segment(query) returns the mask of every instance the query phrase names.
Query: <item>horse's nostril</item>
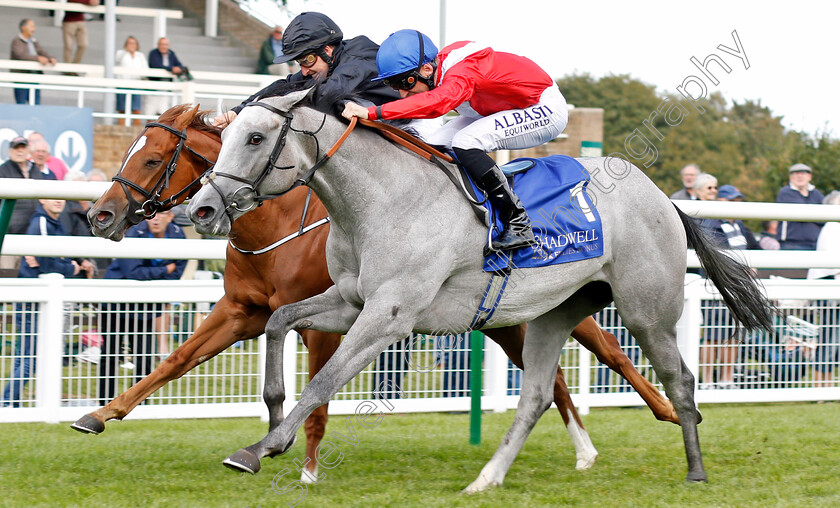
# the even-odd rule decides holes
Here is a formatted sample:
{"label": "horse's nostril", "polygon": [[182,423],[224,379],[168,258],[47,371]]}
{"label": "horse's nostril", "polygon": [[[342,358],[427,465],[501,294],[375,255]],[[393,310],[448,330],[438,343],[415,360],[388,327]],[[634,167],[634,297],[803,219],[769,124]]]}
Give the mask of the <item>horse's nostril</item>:
{"label": "horse's nostril", "polygon": [[96,216],[96,220],[101,223],[104,223],[111,219],[112,214],[109,212],[104,211],[100,211]]}
{"label": "horse's nostril", "polygon": [[205,217],[211,209],[208,207],[201,207],[196,210],[196,214],[198,218],[205,218]]}

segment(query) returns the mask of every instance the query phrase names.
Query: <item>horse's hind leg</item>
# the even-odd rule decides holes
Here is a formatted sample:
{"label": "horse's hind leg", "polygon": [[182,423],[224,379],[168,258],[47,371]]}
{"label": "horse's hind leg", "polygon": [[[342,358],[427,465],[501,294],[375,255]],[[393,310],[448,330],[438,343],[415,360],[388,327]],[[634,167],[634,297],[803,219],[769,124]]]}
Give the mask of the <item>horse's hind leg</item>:
{"label": "horse's hind leg", "polygon": [[491,459],[484,467],[476,480],[465,489],[464,493],[472,493],[484,490],[493,486],[501,485],[510,466],[539,418],[550,406],[553,397],[552,388],[552,378],[556,376],[558,362],[561,350],[572,329],[582,316],[578,314],[575,318],[563,311],[561,306],[529,323],[522,354],[524,366],[522,390],[513,424]]}
{"label": "horse's hind leg", "polygon": [[[656,293],[656,297],[642,295],[637,292],[623,298],[616,297],[617,308],[625,325],[635,338],[653,367],[669,398],[672,402],[680,421],[688,465],[687,481],[707,481],[702,459],[697,430],[699,415],[694,402],[694,377],[683,361],[676,344],[676,322],[681,312],[682,302],[682,287],[677,285],[680,294],[669,294],[667,290]],[[644,308],[640,307],[639,302],[646,302]]]}
{"label": "horse's hind leg", "polygon": [[[562,370],[558,364],[554,385],[554,401],[566,426],[576,452],[576,470],[583,470],[589,469],[594,464],[598,454],[572,402],[568,388],[566,384]],[[522,324],[515,326],[498,328],[487,330],[485,334],[498,343],[514,364],[521,369],[523,368],[522,357],[526,325]],[[578,326],[585,326],[586,320]],[[597,324],[592,321],[597,331]]]}
{"label": "horse's hind leg", "polygon": [[[314,483],[318,477],[318,469],[316,451],[325,433],[325,429],[328,419],[328,404],[324,404],[316,409],[306,420],[304,426],[306,437],[306,452],[305,467],[301,471],[301,481],[305,483]],[[313,330],[302,330],[301,334],[304,342],[309,351],[309,381],[317,373],[332,356],[340,344],[341,334],[320,332]]]}
{"label": "horse's hind leg", "polygon": [[616,337],[612,334],[600,328],[593,318],[589,317],[577,326],[572,332],[572,336],[583,346],[595,354],[598,360],[603,363],[626,379],[639,394],[651,410],[657,419],[679,424],[679,419],[671,402],[661,395],[658,389],[654,386],[637,371],[632,362],[621,348]]}

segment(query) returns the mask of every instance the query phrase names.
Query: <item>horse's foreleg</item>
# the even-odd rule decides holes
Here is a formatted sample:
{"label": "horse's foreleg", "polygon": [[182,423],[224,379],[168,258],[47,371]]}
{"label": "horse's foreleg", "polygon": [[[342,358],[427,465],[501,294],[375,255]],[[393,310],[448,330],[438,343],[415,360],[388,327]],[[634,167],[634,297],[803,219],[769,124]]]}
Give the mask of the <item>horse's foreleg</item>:
{"label": "horse's foreleg", "polygon": [[71,427],[82,432],[97,434],[105,430],[105,421],[115,418],[121,419],[156,390],[168,382],[181,376],[199,364],[213,357],[238,340],[248,339],[261,333],[268,316],[264,314],[250,313],[223,297],[214,307],[210,314],[192,336],[180,346],[151,373],[101,408],[80,418]]}
{"label": "horse's foreleg", "polygon": [[552,399],[552,377],[556,377],[556,370],[561,350],[574,323],[569,323],[566,315],[557,310],[539,317],[528,324],[527,336],[522,353],[524,366],[523,373],[523,384],[514,421],[499,447],[491,459],[482,469],[477,479],[465,489],[463,493],[473,493],[485,490],[491,487],[501,485],[513,461],[539,418],[550,406]]}
{"label": "horse's foreleg", "polygon": [[649,407],[657,419],[679,424],[679,419],[671,402],[661,394],[659,390],[655,387],[637,371],[632,362],[622,349],[616,337],[599,326],[592,317],[588,317],[573,330],[571,335],[582,345],[595,354],[598,360],[603,363],[626,379],[639,394]]}
{"label": "horse's foreleg", "polygon": [[[333,286],[323,293],[299,302],[280,307],[274,312],[266,325],[267,349],[266,382],[263,396],[271,409],[270,398],[283,398],[285,394],[282,379],[282,358],[276,355],[282,355],[283,343],[287,333],[292,329],[318,329],[337,333],[349,329],[359,314],[359,309],[347,303],[342,299],[336,286]],[[306,417],[319,406],[329,401],[329,397],[320,404],[308,409],[303,418],[295,421],[294,430],[281,443],[276,439],[269,439],[269,436],[275,436],[288,426],[286,417],[273,418],[269,433],[262,441],[246,448],[241,449],[223,461],[224,465],[233,469],[254,474],[260,470],[260,459],[267,455],[272,456],[286,452],[294,442],[294,433]],[[269,377],[269,367],[272,373]],[[276,354],[269,354],[272,350]]]}
{"label": "horse's foreleg", "polygon": [[[576,452],[576,470],[585,470],[591,467],[597,458],[598,453],[582,423],[570,395],[562,370],[558,364],[554,385],[554,401],[566,426]],[[522,355],[526,325],[522,324],[515,326],[487,330],[485,334],[498,343],[514,364],[521,369],[523,368]]]}
{"label": "horse's foreleg", "polygon": [[[316,451],[325,433],[325,429],[328,419],[328,404],[324,404],[313,411],[311,415],[307,418],[304,426],[306,437],[306,471],[301,471],[301,481],[305,483],[313,483],[318,476],[318,471]],[[333,355],[340,344],[341,338],[340,334],[320,332],[313,330],[302,330],[301,334],[304,342],[309,351],[309,381],[313,378]]]}

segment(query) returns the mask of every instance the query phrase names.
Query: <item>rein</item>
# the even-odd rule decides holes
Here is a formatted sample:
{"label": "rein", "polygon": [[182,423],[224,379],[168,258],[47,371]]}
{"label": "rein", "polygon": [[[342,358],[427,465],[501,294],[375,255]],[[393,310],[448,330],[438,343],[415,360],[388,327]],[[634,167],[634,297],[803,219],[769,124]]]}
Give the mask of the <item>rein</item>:
{"label": "rein", "polygon": [[[224,212],[232,224],[234,220],[232,210],[245,213],[259,206],[266,200],[282,196],[300,186],[308,185],[318,169],[328,162],[348,137],[358,123],[378,130],[386,137],[438,166],[457,187],[462,190],[467,199],[474,207],[481,204],[471,198],[440,160],[452,163],[454,159],[417,138],[391,125],[353,117],[344,132],[332,146],[302,177],[297,179],[290,187],[281,193],[262,195],[256,190],[273,169],[284,170],[293,169],[294,166],[276,166],[276,162],[286,143],[286,138],[290,130],[310,136],[314,139],[316,146],[316,159],[320,150],[319,140],[316,135],[324,128],[327,115],[323,115],[322,122],[316,131],[298,130],[291,126],[294,115],[290,112],[283,111],[267,103],[258,101],[246,103],[244,107],[259,106],[285,119],[280,133],[264,168],[255,179],[251,180],[232,174],[210,170],[201,177],[200,182],[204,185],[208,184],[216,191],[225,207]],[[214,181],[218,177],[224,177],[244,184],[233,192],[230,201]],[[246,199],[246,206],[242,207],[239,203],[242,199]]]}
{"label": "rein", "polygon": [[[298,130],[291,126],[291,122],[294,117],[291,113],[280,110],[264,102],[248,102],[244,107],[255,106],[262,107],[284,118],[284,124],[266,165],[256,179],[250,180],[234,175],[213,170],[206,173],[199,181],[203,184],[210,184],[216,191],[225,206],[224,212],[233,224],[234,220],[231,209],[244,213],[260,205],[266,200],[282,196],[300,186],[309,184],[316,171],[330,159],[344,142],[357,124],[355,116],[344,132],[328,151],[300,178],[295,181],[288,189],[278,194],[260,195],[256,189],[273,169],[284,170],[293,169],[295,166],[276,166],[276,162],[286,143],[286,138],[289,130],[310,136],[315,140],[316,148],[316,158],[320,150],[320,144],[316,135],[321,131],[325,124],[327,114],[323,116],[321,124],[316,131]],[[218,177],[225,177],[245,184],[233,193],[233,199],[229,202],[221,190],[214,181]],[[248,199],[254,206],[240,207],[237,201],[237,195]]]}
{"label": "rein", "polygon": [[[212,169],[215,163],[211,161],[190,147],[185,144],[187,137],[185,128],[179,131],[168,125],[156,122],[150,122],[145,125],[146,130],[153,127],[161,128],[171,133],[179,138],[179,142],[168,163],[165,170],[160,176],[150,191],[122,176],[122,169],[111,179],[120,184],[129,202],[129,212],[127,216],[127,221],[133,225],[139,224],[142,220],[152,218],[159,212],[169,210],[177,204],[177,200],[184,195],[201,180],[201,176],[197,177],[176,193],[161,202],[160,198],[163,190],[168,189],[171,175],[175,172],[180,155],[185,148],[188,152],[202,160],[206,165],[205,172]],[[134,198],[129,188],[133,189],[142,195],[145,200],[142,204]]]}

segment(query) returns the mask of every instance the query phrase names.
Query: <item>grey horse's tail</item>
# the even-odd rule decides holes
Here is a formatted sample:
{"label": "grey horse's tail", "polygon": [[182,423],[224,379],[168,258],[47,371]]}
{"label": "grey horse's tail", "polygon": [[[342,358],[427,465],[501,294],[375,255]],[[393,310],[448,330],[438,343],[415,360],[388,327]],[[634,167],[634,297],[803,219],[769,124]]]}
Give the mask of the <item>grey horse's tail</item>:
{"label": "grey horse's tail", "polygon": [[686,231],[688,247],[694,249],[707,276],[712,281],[736,320],[736,336],[739,324],[751,331],[762,329],[772,333],[773,321],[772,317],[773,307],[761,291],[757,281],[749,267],[724,252],[702,229],[698,224],[674,205]]}

